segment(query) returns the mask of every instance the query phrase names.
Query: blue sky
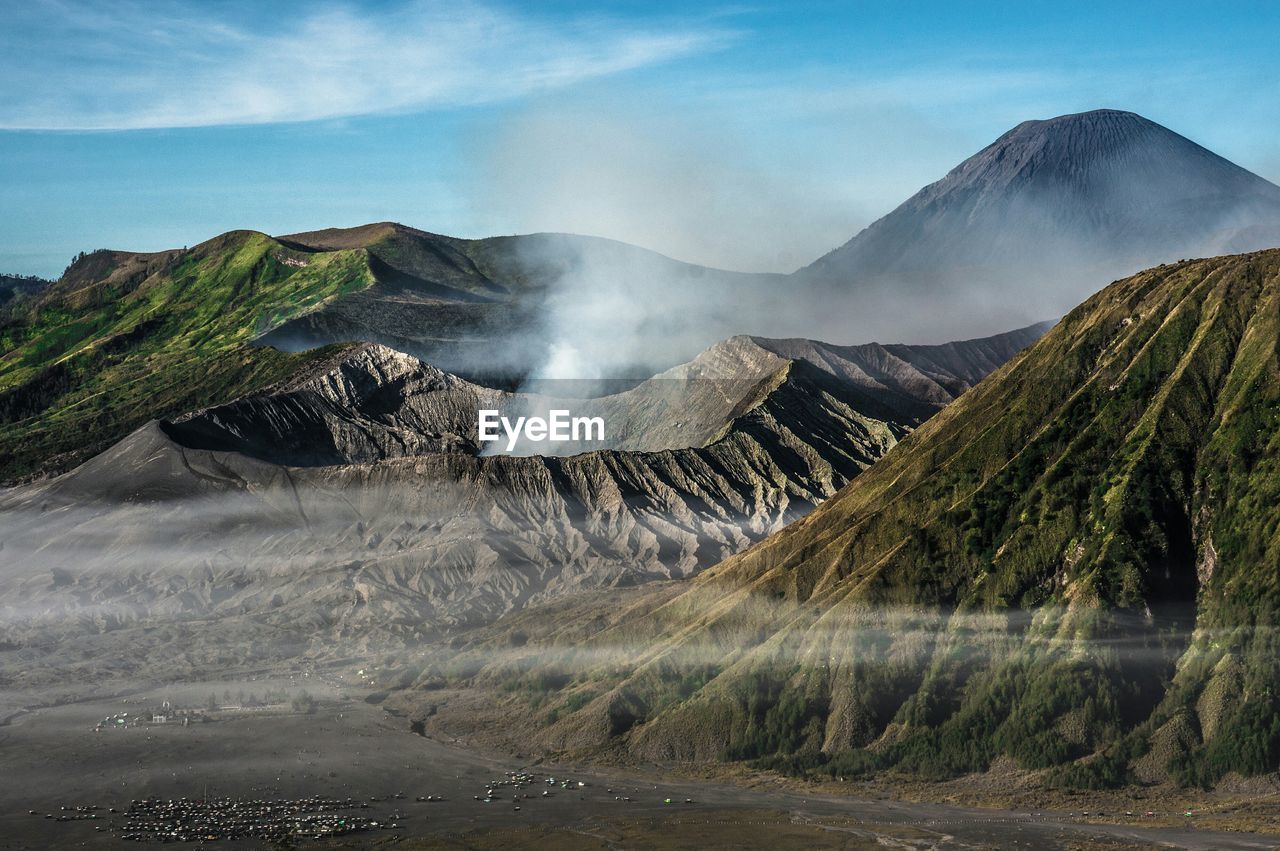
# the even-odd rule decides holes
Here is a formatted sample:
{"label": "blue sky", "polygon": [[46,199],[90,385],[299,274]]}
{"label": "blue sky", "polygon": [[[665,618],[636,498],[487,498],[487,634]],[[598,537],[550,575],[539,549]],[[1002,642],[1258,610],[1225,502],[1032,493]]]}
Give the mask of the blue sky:
{"label": "blue sky", "polygon": [[731,268],[790,270],[830,249],[1017,122],[1105,106],[1140,112],[1276,182],[1280,177],[1280,3],[802,3],[698,6],[676,3],[493,2],[165,3],[0,0],[0,271],[56,275],[76,250],[109,247],[149,250],[191,244],[240,226],[276,233],[389,219],[464,237],[551,229],[590,233],[631,241],[683,259]]}

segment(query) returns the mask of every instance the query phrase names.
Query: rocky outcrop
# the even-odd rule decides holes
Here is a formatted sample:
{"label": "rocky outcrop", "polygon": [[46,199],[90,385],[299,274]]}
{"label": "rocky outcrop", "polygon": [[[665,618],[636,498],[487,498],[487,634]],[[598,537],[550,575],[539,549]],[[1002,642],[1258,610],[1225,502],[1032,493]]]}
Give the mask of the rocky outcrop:
{"label": "rocky outcrop", "polygon": [[241,453],[287,466],[318,466],[362,463],[441,452],[476,452],[476,413],[479,408],[496,407],[511,395],[467,382],[412,357],[373,343],[342,351],[337,357],[260,393],[159,424],[159,429],[187,448]]}

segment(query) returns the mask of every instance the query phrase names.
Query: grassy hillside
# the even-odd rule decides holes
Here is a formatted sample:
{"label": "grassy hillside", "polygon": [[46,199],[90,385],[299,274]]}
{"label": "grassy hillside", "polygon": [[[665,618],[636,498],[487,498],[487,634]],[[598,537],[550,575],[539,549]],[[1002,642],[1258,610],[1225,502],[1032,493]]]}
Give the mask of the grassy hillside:
{"label": "grassy hillside", "polygon": [[0,482],[41,471],[64,469],[103,448],[151,418],[170,416],[238,396],[284,378],[326,351],[292,355],[249,344],[255,337],[338,296],[366,288],[373,283],[366,252],[360,249],[319,253],[298,252],[258,232],[232,232],[190,249],[145,255],[101,251],[85,256],[36,301],[6,315],[0,330]]}
{"label": "grassy hillside", "polygon": [[1113,284],[1074,311],[1047,336],[904,440],[881,461],[804,520],[703,574],[687,592],[603,630],[591,641],[531,648],[517,666],[503,662],[483,674],[519,694],[530,683],[552,684],[541,696],[544,743],[553,748],[623,747],[659,759],[746,759],[789,770],[850,776],[893,769],[935,779],[989,768],[1004,759],[1041,772],[1047,782],[1083,787],[1165,779],[1208,786],[1231,770],[1246,774],[1274,770],[1280,760],[1280,654],[1275,631],[1280,593],[1280,430],[1280,251],[1166,265]]}

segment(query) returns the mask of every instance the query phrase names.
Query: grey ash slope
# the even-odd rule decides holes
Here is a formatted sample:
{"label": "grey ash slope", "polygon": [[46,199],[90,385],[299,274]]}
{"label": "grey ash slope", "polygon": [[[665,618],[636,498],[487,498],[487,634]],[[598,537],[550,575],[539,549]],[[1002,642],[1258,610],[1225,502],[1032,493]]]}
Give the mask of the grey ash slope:
{"label": "grey ash slope", "polygon": [[[783,388],[811,396],[814,408],[832,404],[841,409],[837,430],[856,433],[854,413],[869,423],[887,426],[895,440],[1049,330],[1048,322],[988,338],[933,346],[889,345],[837,346],[805,339],[778,340],[740,336],[716,344],[691,361],[664,372],[624,392],[598,398],[569,399],[504,392],[470,383],[414,358],[377,345],[364,345],[318,365],[309,373],[246,398],[183,416],[159,428],[186,448],[242,453],[272,463],[299,466],[354,464],[447,451],[479,454],[476,410],[491,407],[510,417],[566,406],[577,415],[600,416],[608,425],[605,442],[526,445],[516,454],[572,455],[594,450],[645,452],[705,447],[732,433],[740,418],[777,404],[771,396]],[[829,422],[811,420],[803,405],[782,412],[777,426],[803,439],[836,439]],[[862,462],[878,457],[872,449]]]}
{"label": "grey ash slope", "polygon": [[1280,188],[1186,138],[1134,113],[1099,110],[1020,124],[799,274],[803,279],[847,285],[869,299],[869,311],[915,305],[953,334],[995,315],[1015,320],[1023,308],[1044,315],[1058,315],[1091,293],[1099,282],[1167,261],[1260,249],[1280,244]]}
{"label": "grey ash slope", "polygon": [[[640,429],[619,438],[620,448],[559,457],[476,455],[474,412],[479,403],[507,406],[529,400],[466,382],[407,355],[373,344],[357,345],[305,375],[244,399],[144,428],[60,479],[0,495],[6,568],[0,589],[5,639],[36,650],[54,637],[140,665],[205,665],[248,636],[263,635],[253,651],[264,659],[300,654],[319,658],[409,644],[495,618],[517,607],[580,590],[692,575],[808,513],[968,384],[966,376],[938,371],[936,350],[907,347],[831,347],[809,341],[727,340],[672,373],[606,400],[616,415],[642,418],[657,405],[686,411],[686,429]],[[1040,333],[1035,329],[957,345],[954,350],[988,358]],[[66,673],[56,653],[31,667]],[[690,388],[683,403],[672,394],[680,385]],[[110,642],[131,642],[127,653]]]}

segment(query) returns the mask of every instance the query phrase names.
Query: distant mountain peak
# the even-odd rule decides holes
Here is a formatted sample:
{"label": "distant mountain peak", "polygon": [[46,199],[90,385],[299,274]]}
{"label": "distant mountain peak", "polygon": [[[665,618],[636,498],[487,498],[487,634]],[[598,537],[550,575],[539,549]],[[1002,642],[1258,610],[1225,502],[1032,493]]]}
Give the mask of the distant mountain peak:
{"label": "distant mountain peak", "polygon": [[960,336],[991,321],[1007,327],[1036,317],[1064,312],[1105,282],[1147,267],[1186,258],[1245,252],[1280,245],[1280,188],[1179,134],[1135,113],[1110,108],[1020,123],[801,273],[855,294],[865,315],[920,315],[920,324],[935,335]]}
{"label": "distant mountain peak", "polygon": [[1084,112],[1061,115],[1046,119],[1034,119],[1021,122],[997,138],[986,150],[1018,145],[1036,148],[1051,147],[1080,159],[1119,149],[1154,133],[1178,136],[1166,128],[1136,113],[1111,109],[1100,109]]}
{"label": "distant mountain peak", "polygon": [[1195,191],[1252,193],[1273,190],[1280,198],[1280,189],[1173,131],[1135,113],[1106,109],[1022,122],[952,170],[943,180],[929,187],[935,196],[981,182],[987,190],[1053,182],[1085,189],[1127,178],[1150,186],[1163,176],[1190,181]]}
{"label": "distant mountain peak", "polygon": [[1064,114],[1045,119],[1032,119],[1021,122],[1003,135],[1002,139],[1029,128],[1044,128],[1057,132],[1067,132],[1077,129],[1087,132],[1118,132],[1122,134],[1131,134],[1151,129],[1172,132],[1139,114],[1131,111],[1105,108],[1080,112]]}

